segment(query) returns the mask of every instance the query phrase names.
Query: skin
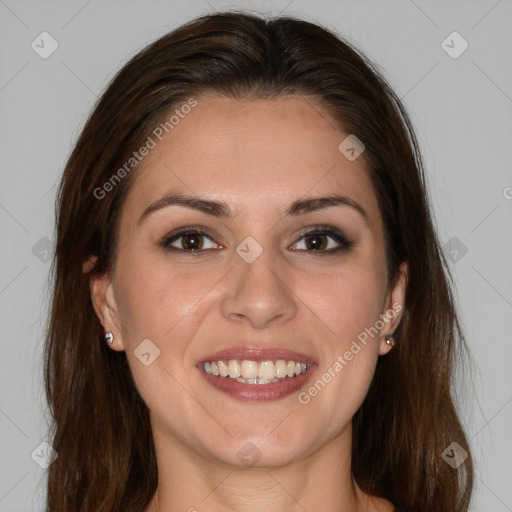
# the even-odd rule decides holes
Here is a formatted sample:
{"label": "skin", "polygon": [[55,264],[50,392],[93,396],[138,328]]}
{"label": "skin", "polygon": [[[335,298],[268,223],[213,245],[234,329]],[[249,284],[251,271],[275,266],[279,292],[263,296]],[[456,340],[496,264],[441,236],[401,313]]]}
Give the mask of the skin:
{"label": "skin", "polygon": [[[407,267],[403,264],[399,280],[391,287],[387,278],[382,217],[361,156],[351,163],[337,148],[346,136],[313,100],[295,96],[271,100],[237,100],[203,95],[194,109],[149,153],[137,173],[121,213],[117,259],[110,274],[91,278],[91,295],[97,314],[107,332],[114,332],[113,350],[125,351],[139,392],[149,408],[159,471],[159,488],[147,511],[324,511],[353,512],[394,510],[389,502],[364,495],[350,477],[352,419],[367,393],[379,357],[392,350],[383,337],[397,329],[401,313],[385,319],[381,330],[307,405],[299,402],[295,393],[274,402],[241,402],[218,391],[207,383],[195,365],[202,357],[221,349],[245,344],[286,348],[312,356],[319,365],[305,386],[309,387],[349,349],[354,339],[395,305],[404,303]],[[146,207],[171,191],[228,203],[233,218],[219,218],[178,205],[163,207],[138,222]],[[159,240],[179,227],[202,225],[213,235],[197,258],[170,252],[159,244]],[[348,251],[326,254],[307,248],[302,229],[323,223],[342,231],[354,244]],[[289,218],[282,214],[297,199],[326,196],[340,193],[358,203],[366,211],[367,219],[352,206],[335,206]],[[248,264],[236,253],[236,246],[250,235],[264,250],[254,262]],[[133,352],[147,338],[160,349],[160,356],[146,367]],[[260,452],[260,460],[246,467],[236,455],[249,442]],[[339,245],[328,237],[329,248]],[[182,249],[179,238],[173,245]]]}

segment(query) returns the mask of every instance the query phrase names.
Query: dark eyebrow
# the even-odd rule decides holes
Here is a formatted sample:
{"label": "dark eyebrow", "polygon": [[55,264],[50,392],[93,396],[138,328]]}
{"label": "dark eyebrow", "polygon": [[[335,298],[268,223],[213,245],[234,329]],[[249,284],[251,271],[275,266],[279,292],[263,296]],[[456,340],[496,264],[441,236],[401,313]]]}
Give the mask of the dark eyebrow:
{"label": "dark eyebrow", "polygon": [[199,199],[191,196],[186,196],[182,194],[169,194],[151,204],[142,214],[138,222],[139,224],[150,214],[165,207],[175,205],[184,207],[217,217],[227,218],[231,217],[231,212],[229,206],[224,203],[212,200]]}
{"label": "dark eyebrow", "polygon": [[[225,203],[213,200],[200,199],[192,196],[187,196],[177,193],[167,195],[151,204],[143,213],[139,220],[139,224],[153,212],[172,205],[185,207],[191,209],[210,215],[221,218],[232,218],[232,213],[230,207]],[[348,197],[339,195],[333,195],[325,197],[300,199],[293,202],[284,213],[284,217],[296,216],[320,210],[325,208],[337,206],[344,206],[353,208],[362,215],[367,224],[370,224],[368,215],[361,205]]]}
{"label": "dark eyebrow", "polygon": [[320,210],[325,208],[337,206],[346,206],[354,209],[361,214],[368,225],[370,224],[369,218],[363,207],[358,203],[349,197],[338,195],[331,195],[331,196],[315,198],[300,199],[292,203],[292,205],[285,211],[285,216],[294,216],[308,213]]}

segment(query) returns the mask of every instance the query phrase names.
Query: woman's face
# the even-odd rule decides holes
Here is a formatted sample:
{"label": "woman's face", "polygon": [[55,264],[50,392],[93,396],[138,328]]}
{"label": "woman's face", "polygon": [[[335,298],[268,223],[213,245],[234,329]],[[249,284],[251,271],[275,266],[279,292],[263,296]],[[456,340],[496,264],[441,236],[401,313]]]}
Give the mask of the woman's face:
{"label": "woman's face", "polygon": [[[95,308],[106,330],[114,332],[113,350],[125,350],[137,388],[149,408],[156,445],[166,449],[236,465],[282,465],[305,458],[337,439],[349,446],[351,420],[366,395],[378,358],[390,349],[383,337],[397,329],[406,280],[402,279],[391,289],[387,281],[383,225],[377,201],[362,160],[338,149],[346,137],[314,100],[296,96],[275,100],[237,100],[210,96],[198,98],[198,103],[150,151],[137,171],[122,211],[119,229],[118,255],[111,275],[94,279],[91,284]],[[238,376],[267,378],[264,384],[235,380]],[[289,362],[307,363],[309,369],[300,376],[289,377],[304,366]],[[221,359],[222,364],[203,365]]]}

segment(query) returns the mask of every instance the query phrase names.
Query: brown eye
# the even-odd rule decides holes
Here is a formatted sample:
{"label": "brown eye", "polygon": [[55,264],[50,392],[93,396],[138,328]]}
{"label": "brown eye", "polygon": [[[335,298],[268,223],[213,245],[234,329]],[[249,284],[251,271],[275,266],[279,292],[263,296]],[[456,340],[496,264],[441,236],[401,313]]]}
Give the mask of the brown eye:
{"label": "brown eye", "polygon": [[305,237],[305,244],[308,249],[317,250],[324,250],[327,246],[327,239],[325,235],[319,233],[315,234],[309,235]]}
{"label": "brown eye", "polygon": [[211,236],[205,232],[197,229],[190,229],[181,230],[167,236],[160,242],[162,246],[169,251],[179,253],[186,255],[196,255],[204,253],[211,249],[222,249],[222,246],[214,242]]}
{"label": "brown eye", "polygon": [[182,237],[182,245],[184,249],[189,250],[194,250],[201,249],[203,245],[203,239],[202,235],[194,234],[190,234]]}
{"label": "brown eye", "polygon": [[311,229],[303,234],[295,244],[293,244],[292,249],[308,252],[318,252],[318,254],[332,254],[350,250],[354,245],[354,241],[349,239],[341,232],[336,229],[324,226],[319,226]]}

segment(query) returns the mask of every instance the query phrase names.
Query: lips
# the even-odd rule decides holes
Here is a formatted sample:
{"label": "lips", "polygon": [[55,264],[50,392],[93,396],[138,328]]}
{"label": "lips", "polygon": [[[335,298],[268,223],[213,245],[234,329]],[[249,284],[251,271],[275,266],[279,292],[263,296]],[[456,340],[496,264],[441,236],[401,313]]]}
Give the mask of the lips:
{"label": "lips", "polygon": [[231,359],[260,361],[267,360],[273,360],[280,359],[304,362],[314,365],[317,362],[311,357],[297,352],[282,348],[260,347],[252,347],[235,347],[221,350],[205,357],[198,361],[198,365],[205,362],[221,360],[229,360]]}
{"label": "lips", "polygon": [[[220,391],[240,401],[274,401],[285,397],[299,390],[311,376],[318,363],[310,356],[282,348],[258,347],[234,347],[215,352],[203,358],[197,363],[197,367],[207,382]],[[255,378],[255,379],[232,378],[224,373],[223,375],[213,374],[210,368],[210,363],[216,361],[226,362],[231,361],[252,361],[261,363],[263,361],[284,361],[296,361],[299,369],[301,364],[308,369],[302,373],[298,370],[293,377],[287,376],[269,381]]]}

